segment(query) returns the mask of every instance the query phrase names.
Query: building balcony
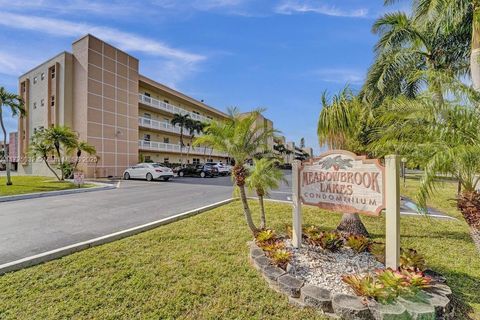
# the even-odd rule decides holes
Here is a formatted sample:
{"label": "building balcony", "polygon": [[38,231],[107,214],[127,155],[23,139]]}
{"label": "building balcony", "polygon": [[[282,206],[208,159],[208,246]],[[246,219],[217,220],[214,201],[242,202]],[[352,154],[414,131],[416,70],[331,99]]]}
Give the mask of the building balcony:
{"label": "building balcony", "polygon": [[[180,145],[178,144],[164,143],[153,141],[139,140],[138,144],[140,150],[148,151],[177,153],[181,153]],[[184,146],[182,151],[185,155],[188,150],[191,155],[217,156],[222,157],[228,157],[228,155],[222,152],[219,152],[213,149],[207,147],[199,146],[194,147],[190,147],[190,151],[188,146]]]}
{"label": "building balcony", "polygon": [[[164,121],[158,121],[150,119],[143,117],[139,117],[139,126],[142,127],[147,128],[175,133],[180,134],[181,129],[177,126],[175,126],[168,122]],[[184,134],[189,130],[184,130]]]}
{"label": "building balcony", "polygon": [[139,94],[139,102],[154,108],[168,112],[174,114],[182,114],[180,115],[188,114],[191,119],[197,120],[206,123],[212,120],[202,115],[199,115],[193,112],[188,111],[184,109],[156,99],[147,96],[143,94]]}

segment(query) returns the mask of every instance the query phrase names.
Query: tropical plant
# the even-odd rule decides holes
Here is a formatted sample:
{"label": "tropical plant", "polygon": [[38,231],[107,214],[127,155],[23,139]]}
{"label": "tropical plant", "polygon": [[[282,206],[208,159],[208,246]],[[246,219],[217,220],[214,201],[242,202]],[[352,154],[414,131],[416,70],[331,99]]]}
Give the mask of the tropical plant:
{"label": "tropical plant", "polygon": [[413,249],[403,249],[401,250],[400,261],[400,267],[404,269],[410,269],[422,271],[426,268],[425,258],[415,250]]}
{"label": "tropical plant", "polygon": [[184,129],[187,128],[187,127],[191,120],[189,114],[183,114],[175,113],[171,121],[172,126],[178,126],[180,129],[180,154],[181,164],[183,167],[183,149],[185,145],[184,142]]}
{"label": "tropical plant", "polygon": [[[355,96],[349,88],[345,87],[340,93],[329,99],[326,92],[322,95],[322,109],[319,117],[317,133],[320,145],[326,145],[331,149],[345,149],[358,154],[366,154],[369,141],[367,137],[371,129],[373,122],[373,117],[368,104],[363,103],[359,97]],[[344,213],[341,221],[337,229],[339,231],[367,236],[368,238],[368,233],[358,214],[356,213]]]}
{"label": "tropical plant", "polygon": [[233,176],[235,180],[235,185],[239,190],[247,225],[254,234],[259,232],[253,221],[247,199],[245,188],[245,182],[247,175],[247,171],[244,165],[264,144],[264,142],[273,137],[276,130],[262,126],[256,125],[256,120],[261,114],[262,110],[258,110],[245,114],[240,114],[237,109],[229,109],[230,116],[226,121],[222,122],[213,121],[208,124],[205,129],[205,134],[199,137],[194,141],[194,145],[207,145],[219,151],[227,153],[234,161]]}
{"label": "tropical plant", "polygon": [[343,238],[340,233],[336,232],[323,232],[319,234],[313,234],[308,237],[308,240],[311,244],[319,246],[325,250],[328,250],[334,252],[338,250],[343,247],[344,243]]}
{"label": "tropical plant", "polygon": [[[9,150],[6,143],[7,135],[3,117],[3,108],[5,107],[9,109],[13,117],[19,115],[20,117],[24,116],[26,112],[24,106],[23,99],[19,96],[13,93],[8,92],[4,87],[0,87],[0,124],[3,134],[3,145],[4,149],[3,154],[6,164],[6,186],[12,185],[11,176],[11,172]],[[10,143],[14,143],[12,140]]]}
{"label": "tropical plant", "polygon": [[89,155],[96,155],[96,148],[93,146],[84,141],[81,141],[75,140],[73,145],[69,147],[68,153],[74,152],[76,156],[76,159],[71,171],[72,175],[76,170],[82,155],[82,153],[86,153]]}
{"label": "tropical plant", "polygon": [[77,143],[77,136],[69,127],[61,126],[55,126],[44,130],[42,136],[46,143],[53,145],[56,155],[56,160],[60,169],[61,173],[60,180],[63,181],[65,177],[64,167],[64,163],[67,159],[66,158],[68,151],[75,147]]}
{"label": "tropical plant", "polygon": [[266,230],[262,230],[260,231],[255,235],[256,243],[262,245],[260,244],[272,243],[276,241],[276,235],[274,231],[275,230],[267,229]]}
{"label": "tropical plant", "polygon": [[292,253],[289,251],[285,249],[279,249],[271,252],[270,252],[269,256],[276,266],[277,266],[283,269],[286,269],[287,264],[291,261],[292,257]]}
{"label": "tropical plant", "polygon": [[281,182],[287,182],[283,176],[283,172],[276,167],[276,161],[273,159],[263,158],[258,160],[254,158],[253,169],[249,171],[246,180],[247,187],[251,190],[255,190],[259,201],[261,212],[261,218],[260,229],[264,229],[266,226],[266,221],[264,203],[264,196],[266,196],[270,190],[278,188]]}
{"label": "tropical plant", "polygon": [[349,247],[353,250],[358,253],[364,252],[368,250],[369,244],[370,242],[368,238],[360,235],[349,235],[346,239],[345,241],[345,245]]}
{"label": "tropical plant", "polygon": [[368,247],[368,251],[375,257],[375,259],[383,264],[385,264],[385,245],[384,243],[376,242],[371,242]]}
{"label": "tropical plant", "polygon": [[188,159],[190,153],[190,149],[194,147],[193,145],[193,141],[195,137],[196,134],[199,135],[202,133],[206,125],[202,122],[197,120],[188,119],[190,120],[187,123],[186,127],[188,130],[190,143],[189,141],[187,152],[187,157]]}
{"label": "tropical plant", "polygon": [[362,276],[360,275],[350,274],[342,276],[342,281],[349,285],[356,294],[363,297],[368,298],[374,299],[381,302],[387,302],[393,300],[395,296],[394,292],[385,289],[384,285],[377,280],[373,275],[369,274]]}
{"label": "tropical plant", "polygon": [[52,168],[50,164],[49,159],[53,155],[55,150],[54,146],[46,141],[44,137],[44,130],[39,130],[33,134],[29,148],[29,154],[32,158],[36,159],[40,158],[44,162],[47,167],[55,176],[58,180],[62,180],[61,179],[57,172]]}

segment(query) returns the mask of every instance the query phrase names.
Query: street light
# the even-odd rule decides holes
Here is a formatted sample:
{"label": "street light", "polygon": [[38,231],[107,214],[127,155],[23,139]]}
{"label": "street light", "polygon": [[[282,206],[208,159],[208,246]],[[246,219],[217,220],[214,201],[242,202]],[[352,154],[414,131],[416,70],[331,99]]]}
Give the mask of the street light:
{"label": "street light", "polygon": [[406,166],[407,160],[404,156],[401,160],[402,166],[402,173],[404,185],[405,188],[406,186]]}

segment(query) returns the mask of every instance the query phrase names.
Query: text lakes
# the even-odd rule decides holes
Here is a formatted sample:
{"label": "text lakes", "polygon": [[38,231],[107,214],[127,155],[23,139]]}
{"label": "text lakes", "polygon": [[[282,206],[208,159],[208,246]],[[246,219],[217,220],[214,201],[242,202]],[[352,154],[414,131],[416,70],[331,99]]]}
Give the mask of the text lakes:
{"label": "text lakes", "polygon": [[[379,182],[379,177],[380,173],[376,172],[339,172],[317,171],[308,171],[302,173],[302,187],[313,184],[320,183],[320,188],[324,187],[322,182],[327,182],[326,185],[329,186],[333,182],[347,183],[348,184],[362,186],[378,193],[381,193]],[[333,190],[325,191],[330,193],[350,193],[351,187],[345,186],[338,186]],[[330,186],[329,189],[334,187]]]}

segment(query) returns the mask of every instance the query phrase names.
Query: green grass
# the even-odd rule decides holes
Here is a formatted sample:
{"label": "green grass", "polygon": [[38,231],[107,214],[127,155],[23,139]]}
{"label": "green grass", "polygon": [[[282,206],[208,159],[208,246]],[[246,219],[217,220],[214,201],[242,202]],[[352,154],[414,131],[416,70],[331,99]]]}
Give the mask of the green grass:
{"label": "green grass", "polygon": [[[319,315],[313,310],[297,308],[289,305],[286,298],[270,289],[257,271],[248,263],[246,242],[251,239],[244,220],[239,201],[206,213],[149,231],[142,234],[80,252],[57,260],[9,274],[0,277],[0,319],[63,319],[67,318],[90,319],[319,319]],[[480,259],[463,220],[430,220],[423,218],[401,216],[402,246],[417,248],[426,258],[428,265],[446,276],[451,287],[460,300],[459,305],[463,313],[469,313],[472,318],[480,318]],[[340,220],[340,215],[307,206],[304,210],[304,223],[316,224],[326,229],[333,229]],[[291,222],[291,208],[285,204],[268,203],[266,207],[270,226],[278,230],[283,230],[285,224]],[[384,239],[384,218],[364,217],[364,222],[374,238]],[[439,208],[449,212],[455,211],[448,203],[449,194],[442,193],[434,200],[439,200]],[[252,208],[258,213],[258,207],[254,202]],[[408,187],[414,187],[415,181],[410,181]],[[445,188],[450,193],[451,185]]]}
{"label": "green grass", "polygon": [[[45,192],[63,190],[77,188],[77,186],[70,182],[61,182],[53,178],[48,177],[36,176],[12,176],[11,180],[12,180],[13,185],[9,186],[6,186],[6,177],[0,177],[0,196],[6,196],[23,194],[41,192]],[[81,187],[90,187],[93,185],[85,184]]]}

